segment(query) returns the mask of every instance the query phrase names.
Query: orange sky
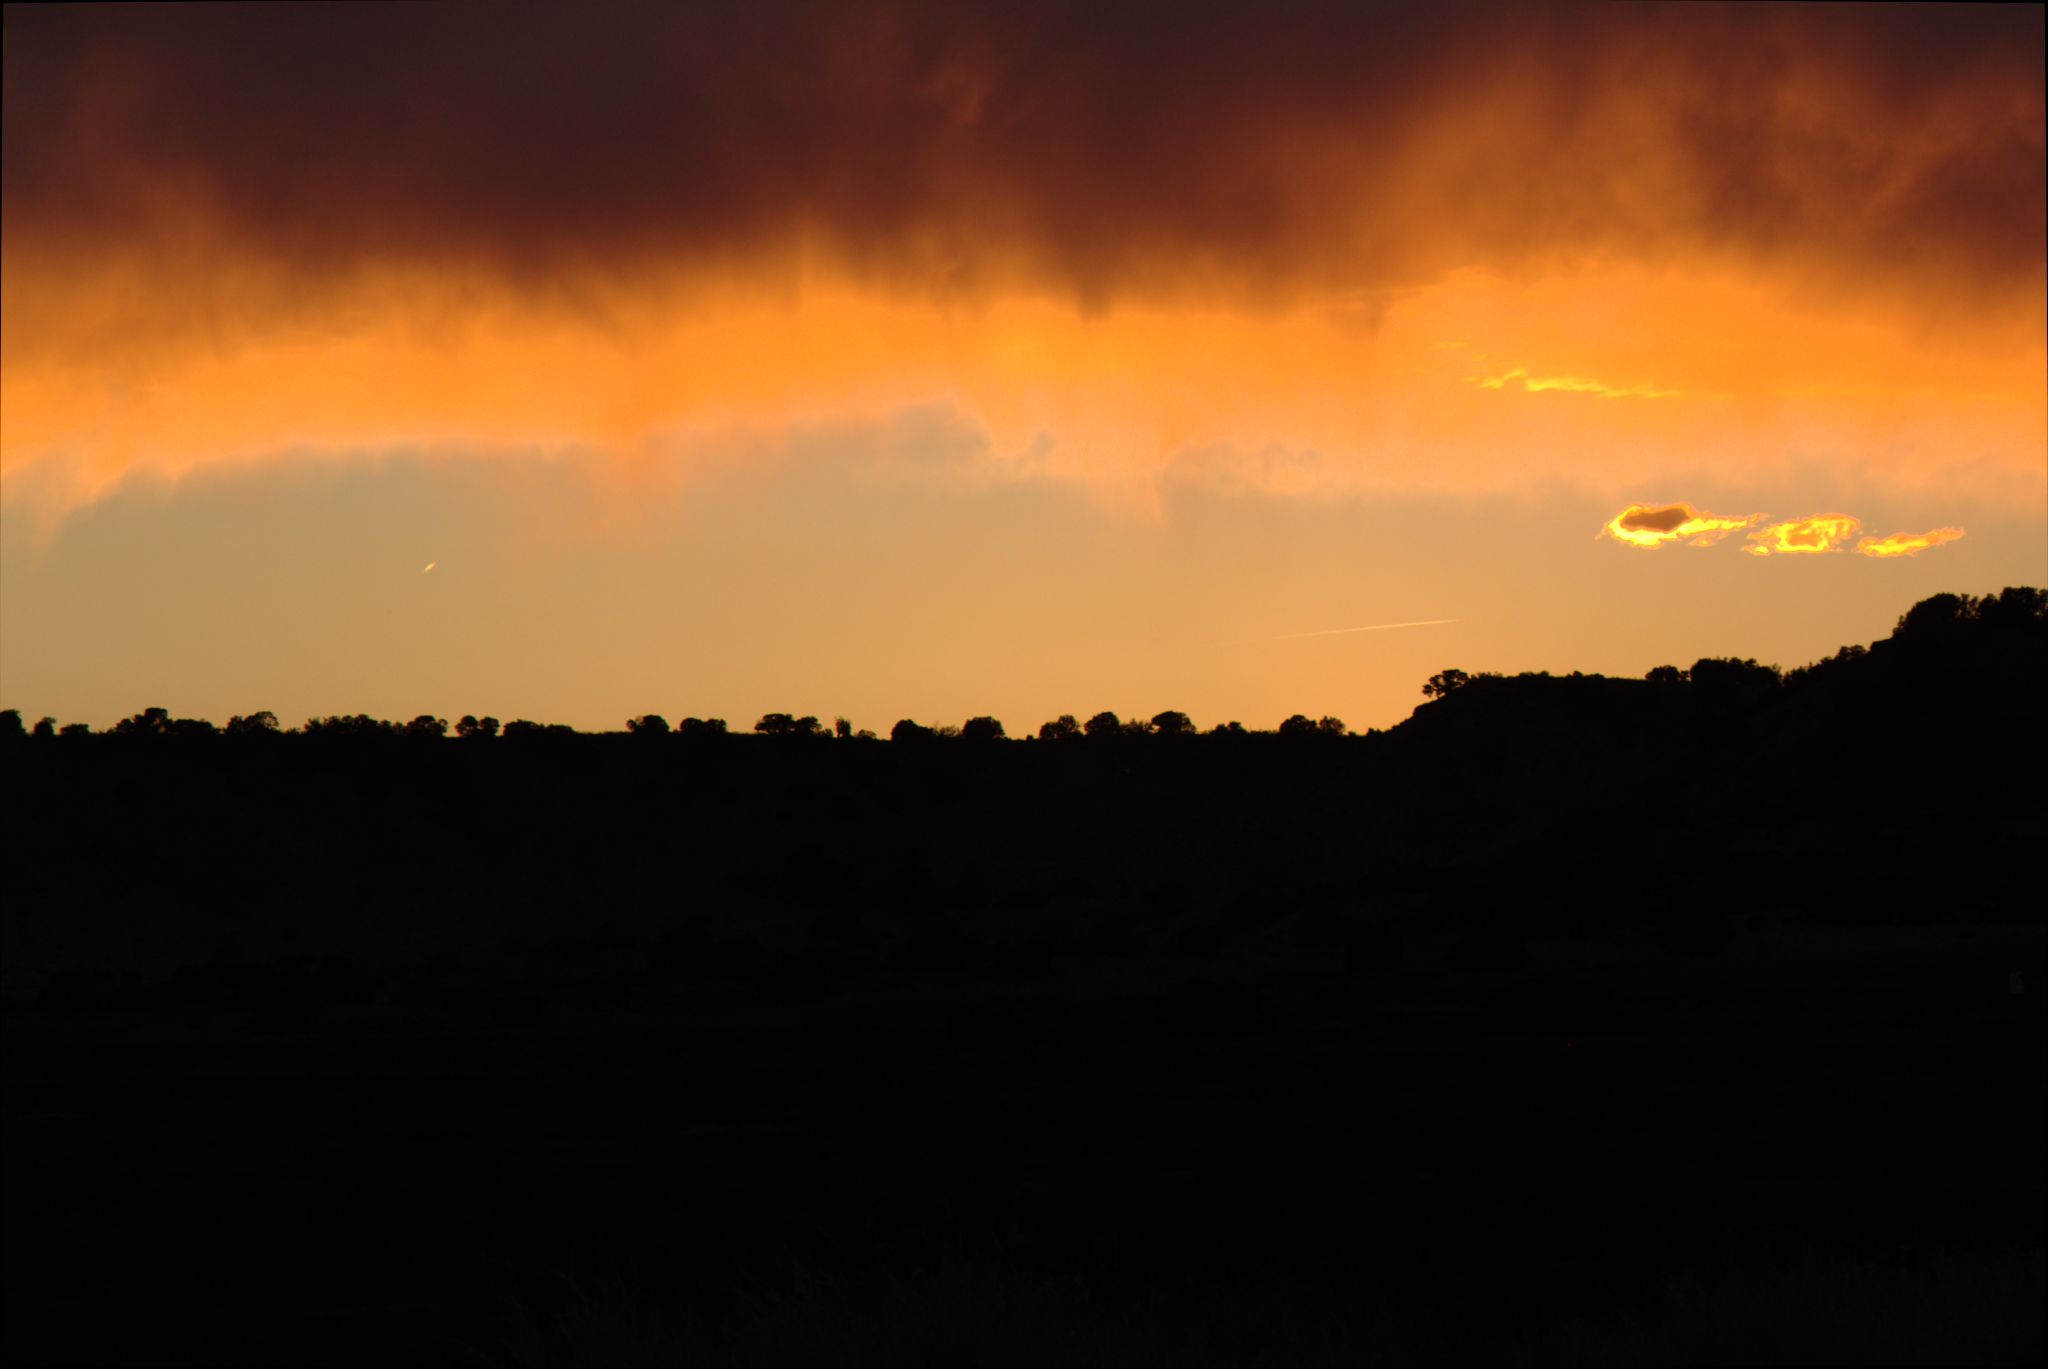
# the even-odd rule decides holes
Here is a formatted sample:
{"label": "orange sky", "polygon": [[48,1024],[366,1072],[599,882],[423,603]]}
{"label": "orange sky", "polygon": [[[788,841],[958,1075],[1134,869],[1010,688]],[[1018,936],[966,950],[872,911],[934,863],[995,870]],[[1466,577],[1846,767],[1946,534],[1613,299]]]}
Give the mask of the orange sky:
{"label": "orange sky", "polygon": [[[1013,711],[1012,730],[1079,707],[1213,709],[1263,726],[1298,708],[1384,725],[1407,711],[1417,645],[1304,654],[1272,675],[1169,650],[1173,678],[1116,644],[1114,615],[1080,634],[1025,620],[1005,639],[959,648],[956,603],[903,591],[969,560],[986,595],[1026,602],[1063,558],[1202,641],[1456,616],[1467,667],[1642,669],[1638,576],[1702,576],[1656,642],[1667,653],[1819,654],[1900,612],[1924,584],[1979,592],[2046,574],[2041,10],[1501,7],[1450,23],[1415,11],[1306,6],[1253,26],[1246,16],[909,6],[776,9],[684,25],[669,7],[496,11],[488,32],[462,7],[289,10],[8,9],[0,363],[0,682],[11,706],[105,720],[172,693],[194,712],[368,707],[337,694],[359,672],[396,711],[472,711],[460,691],[507,690],[495,708],[608,727],[616,710],[703,711],[590,683],[519,686],[528,647],[510,624],[427,672],[404,659],[413,638],[366,641],[345,672],[313,646],[283,662],[273,632],[233,624],[196,660],[103,608],[111,584],[184,574],[197,597],[227,594],[215,573],[160,560],[200,520],[321,519],[292,492],[340,477],[369,480],[346,516],[393,566],[436,562],[445,613],[497,622],[514,582],[470,578],[407,518],[421,478],[472,491],[464,538],[506,565],[567,557],[596,599],[556,620],[586,635],[622,591],[658,604],[679,538],[718,503],[730,562],[776,547],[772,593],[757,572],[697,608],[727,626],[714,672],[619,628],[586,642],[587,673],[655,695],[692,682],[748,718],[813,689],[823,710]],[[749,616],[865,588],[889,603],[866,648],[825,661],[745,632]],[[344,558],[302,582],[353,623],[386,566]],[[1704,536],[1594,535],[1675,502],[1745,522]],[[1561,630],[1566,591],[1611,599],[1608,634]],[[911,570],[888,559],[931,524],[969,535]],[[81,539],[116,510],[153,520],[79,561]],[[1331,539],[1309,566],[1264,539],[1277,522]],[[821,463],[843,490],[834,522],[807,524]],[[1817,516],[1855,523],[1802,572]],[[1296,574],[1318,577],[1298,594],[1342,622],[1284,611]],[[1754,578],[1846,575],[1824,596]],[[1348,518],[1372,552],[1337,550]],[[1500,516],[1527,532],[1470,536]]]}

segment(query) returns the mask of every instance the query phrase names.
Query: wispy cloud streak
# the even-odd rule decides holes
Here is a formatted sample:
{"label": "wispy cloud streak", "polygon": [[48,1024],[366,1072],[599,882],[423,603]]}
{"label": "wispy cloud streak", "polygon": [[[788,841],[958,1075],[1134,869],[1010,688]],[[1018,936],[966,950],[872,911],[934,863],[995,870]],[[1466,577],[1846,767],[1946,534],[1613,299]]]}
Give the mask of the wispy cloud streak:
{"label": "wispy cloud streak", "polygon": [[1293,640],[1366,632],[1461,623],[1464,619],[1439,619],[1357,626],[1234,640],[1220,645],[1239,645],[1263,642]]}

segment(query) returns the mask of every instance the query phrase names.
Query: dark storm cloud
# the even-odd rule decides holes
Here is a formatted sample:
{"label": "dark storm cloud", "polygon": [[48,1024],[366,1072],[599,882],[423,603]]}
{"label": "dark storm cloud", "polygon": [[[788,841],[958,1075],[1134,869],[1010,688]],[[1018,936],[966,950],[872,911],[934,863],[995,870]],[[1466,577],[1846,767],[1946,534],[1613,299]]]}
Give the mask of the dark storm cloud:
{"label": "dark storm cloud", "polygon": [[585,272],[756,267],[811,251],[872,282],[945,294],[1023,283],[1094,301],[1163,290],[1257,298],[1399,286],[1460,265],[1511,267],[1598,252],[1659,260],[1700,251],[1974,306],[2040,287],[2044,225],[2041,8],[1287,6],[1176,3],[1114,5],[306,6],[17,8],[6,12],[4,221],[17,250],[129,250],[184,233],[245,257],[326,273],[372,263],[461,261],[531,284]]}

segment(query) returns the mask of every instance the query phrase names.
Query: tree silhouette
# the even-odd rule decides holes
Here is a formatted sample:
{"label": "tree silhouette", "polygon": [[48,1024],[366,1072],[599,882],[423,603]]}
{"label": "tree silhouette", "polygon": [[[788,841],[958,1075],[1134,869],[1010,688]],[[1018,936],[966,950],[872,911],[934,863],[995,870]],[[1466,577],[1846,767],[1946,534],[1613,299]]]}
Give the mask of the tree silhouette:
{"label": "tree silhouette", "polygon": [[626,729],[629,734],[648,736],[668,735],[671,729],[667,719],[661,715],[651,713],[628,719],[626,723]]}
{"label": "tree silhouette", "polygon": [[963,740],[971,742],[988,742],[1004,740],[1006,734],[1001,721],[989,716],[979,716],[968,719],[961,727],[960,735]]}
{"label": "tree silhouette", "polygon": [[2048,589],[2015,586],[2005,588],[1996,596],[1986,596],[1976,603],[1976,616],[1981,623],[1998,631],[2038,630],[2048,623]]}
{"label": "tree silhouette", "polygon": [[246,715],[237,715],[231,718],[225,730],[227,735],[237,737],[275,734],[280,731],[275,713],[265,710]]}
{"label": "tree silhouette", "polygon": [[19,710],[15,709],[0,710],[0,739],[14,739],[26,736],[26,730]]}
{"label": "tree silhouette", "polygon": [[57,724],[54,718],[46,715],[40,718],[34,725],[32,735],[37,738],[51,738],[57,734]]}
{"label": "tree silhouette", "polygon": [[1688,675],[1693,687],[1709,697],[1725,699],[1755,699],[1776,691],[1781,684],[1781,674],[1775,666],[1761,665],[1753,659],[1723,658],[1703,658],[1695,663]]}
{"label": "tree silhouette", "polygon": [[1083,735],[1081,725],[1072,714],[1062,714],[1057,718],[1042,725],[1038,734],[1040,741],[1062,741],[1074,739]]}
{"label": "tree silhouette", "polygon": [[906,718],[898,721],[891,729],[890,738],[891,742],[918,742],[934,739],[936,734],[933,730]]}
{"label": "tree silhouette", "polygon": [[499,722],[495,717],[487,716],[480,718],[473,715],[465,715],[455,723],[455,734],[460,738],[494,737],[498,735],[500,728]]}
{"label": "tree silhouette", "polygon": [[445,737],[449,726],[445,719],[423,714],[415,717],[403,727],[405,735],[417,739],[437,739]]}
{"label": "tree silhouette", "polygon": [[522,719],[516,719],[505,724],[502,735],[508,740],[534,740],[542,738],[572,738],[580,735],[572,728],[563,724],[544,724]]}
{"label": "tree silhouette", "polygon": [[1952,634],[1956,628],[1976,617],[1976,602],[1968,596],[1951,593],[1940,593],[1918,602],[1899,618],[1894,635],[1903,639],[1932,640]]}
{"label": "tree silhouette", "polygon": [[301,729],[302,734],[330,739],[386,736],[402,731],[399,725],[363,714],[351,715],[333,715],[323,718],[308,719]]}
{"label": "tree silhouette", "polygon": [[149,707],[136,714],[117,723],[113,730],[115,734],[129,736],[159,736],[169,734],[171,719],[167,710],[160,707]]}
{"label": "tree silhouette", "polygon": [[791,738],[812,738],[824,736],[823,729],[815,716],[796,717],[783,712],[770,712],[759,719],[753,728],[756,733],[765,736]]}
{"label": "tree silhouette", "polygon": [[701,739],[726,736],[728,732],[726,720],[719,718],[704,719],[686,716],[676,728],[678,735],[690,739]]}
{"label": "tree silhouette", "polygon": [[1155,715],[1151,720],[1152,730],[1158,735],[1166,737],[1184,737],[1196,735],[1195,725],[1186,713],[1172,710],[1167,710]]}
{"label": "tree silhouette", "polygon": [[115,735],[130,736],[197,738],[216,735],[219,730],[209,719],[173,718],[164,708],[152,707],[117,723],[112,730]]}
{"label": "tree silhouette", "polygon": [[1432,676],[1422,687],[1422,695],[1428,699],[1437,699],[1444,698],[1470,682],[1470,676],[1460,669],[1448,668]]}
{"label": "tree silhouette", "polygon": [[1123,728],[1121,720],[1114,712],[1104,711],[1093,716],[1083,725],[1083,732],[1088,738],[1101,739],[1111,738],[1122,734]]}

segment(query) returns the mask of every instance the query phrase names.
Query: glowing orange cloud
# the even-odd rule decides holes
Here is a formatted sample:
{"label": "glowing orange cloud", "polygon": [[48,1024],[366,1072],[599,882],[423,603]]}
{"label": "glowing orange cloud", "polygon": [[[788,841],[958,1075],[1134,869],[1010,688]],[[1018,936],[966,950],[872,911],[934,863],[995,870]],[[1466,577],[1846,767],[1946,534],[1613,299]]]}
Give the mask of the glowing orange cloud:
{"label": "glowing orange cloud", "polygon": [[1474,6],[1470,7],[1280,6],[964,6],[933,0],[838,8],[768,0],[706,14],[667,6],[497,7],[486,43],[466,7],[7,7],[0,129],[0,497],[62,512],[125,481],[316,452],[543,450],[634,475],[720,450],[770,453],[789,429],[945,406],[986,434],[989,459],[1145,501],[1184,453],[1244,462],[1243,483],[1293,494],[1354,488],[1495,491],[1560,479],[1612,491],[1710,468],[1738,480],[1785,458],[1852,470],[1859,489],[1973,481],[1991,499],[2033,494],[2048,426],[2043,390],[2040,8]]}
{"label": "glowing orange cloud", "polygon": [[1748,539],[1755,544],[1743,548],[1749,554],[1758,556],[1832,553],[1841,550],[1861,528],[1860,519],[1849,515],[1836,513],[1815,515],[1775,524],[1750,534]]}
{"label": "glowing orange cloud", "polygon": [[1611,519],[1602,530],[1603,534],[1626,545],[1640,549],[1651,550],[1682,540],[1695,547],[1710,546],[1735,531],[1750,527],[1763,520],[1764,514],[1730,517],[1694,510],[1688,503],[1681,502],[1664,506],[1633,504]]}
{"label": "glowing orange cloud", "polygon": [[[1464,272],[1398,299],[1367,325],[1345,306],[1260,313],[1180,306],[1086,314],[1056,300],[1016,296],[965,310],[851,286],[822,269],[793,297],[748,278],[649,286],[636,302],[596,296],[588,315],[524,303],[481,282],[394,271],[294,315],[272,300],[282,283],[223,265],[209,278],[223,304],[210,312],[182,292],[192,275],[38,273],[10,237],[0,320],[0,458],[5,498],[61,512],[93,501],[129,476],[172,481],[204,467],[353,451],[545,451],[574,458],[600,480],[685,471],[720,453],[765,460],[792,426],[869,422],[914,408],[944,406],[987,435],[987,472],[1072,480],[1142,508],[1200,452],[1247,489],[1318,496],[1360,489],[1504,490],[1558,478],[1602,489],[1653,486],[1680,469],[1764,479],[1786,435],[1867,487],[1907,493],[1935,480],[1989,500],[2028,497],[2048,434],[2040,337],[1934,340],[1864,315],[1801,309],[1773,282],[1702,270],[1604,271],[1517,281]],[[1464,381],[1477,350],[1558,358],[1558,374],[1683,378],[1684,396],[1648,403],[1522,402]],[[1983,454],[1977,464],[1949,471],[1926,454],[1954,448]],[[1448,356],[1445,337],[1470,339],[1472,351]],[[1732,531],[1701,525],[1687,539]]]}
{"label": "glowing orange cloud", "polygon": [[1865,537],[1858,541],[1854,549],[1860,555],[1883,559],[1914,556],[1926,549],[1958,540],[1965,535],[1965,530],[1958,527],[1941,527],[1922,533],[1899,532],[1882,538]]}

